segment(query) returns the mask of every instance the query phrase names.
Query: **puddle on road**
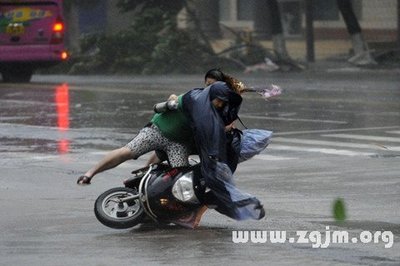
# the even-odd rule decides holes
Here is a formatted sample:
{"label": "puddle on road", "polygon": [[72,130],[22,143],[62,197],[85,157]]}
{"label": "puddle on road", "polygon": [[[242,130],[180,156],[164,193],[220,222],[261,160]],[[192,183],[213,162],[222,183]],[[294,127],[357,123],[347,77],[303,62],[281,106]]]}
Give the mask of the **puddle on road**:
{"label": "puddle on road", "polygon": [[43,139],[32,139],[10,138],[0,138],[1,145],[0,146],[0,152],[27,152],[52,154],[57,153],[65,153],[68,146],[68,144],[61,141],[55,141]]}
{"label": "puddle on road", "polygon": [[[62,154],[70,152],[72,148],[80,146],[82,142],[68,137],[71,129],[87,128],[87,139],[92,139],[91,127],[96,129],[103,128],[108,129],[113,128],[132,129],[124,131],[135,132],[150,120],[153,111],[146,112],[145,108],[151,110],[150,99],[144,100],[140,97],[126,97],[126,92],[122,95],[111,91],[105,92],[69,90],[69,84],[47,85],[36,88],[30,83],[31,88],[1,88],[0,93],[0,121],[5,125],[16,125],[8,135],[5,131],[1,136],[1,150],[6,152],[13,151],[47,153],[57,153]],[[34,138],[26,137],[30,130],[34,130],[36,134]],[[105,143],[101,146],[106,146],[107,139],[102,139]],[[126,143],[132,138],[128,137]],[[37,132],[43,130],[42,134]]]}
{"label": "puddle on road", "polygon": [[[73,90],[69,84],[31,84],[1,85],[0,96],[0,122],[5,124],[27,125],[41,127],[56,128],[58,132],[57,145],[53,144],[54,138],[49,139],[48,150],[43,147],[42,152],[54,152],[67,153],[82,144],[69,134],[74,129],[87,129],[86,135],[89,140],[92,136],[92,130],[115,129],[122,133],[133,132],[123,143],[127,143],[136,132],[150,121],[154,104],[163,100],[175,89],[167,89],[162,87],[162,83],[148,87],[138,84],[116,84],[74,85]],[[389,114],[393,107],[377,105],[375,112],[367,112],[365,102],[360,100],[343,99],[342,91],[319,90],[319,86],[330,86],[325,84],[318,84],[318,89],[300,90],[288,90],[277,100],[266,102],[260,97],[254,94],[245,95],[241,110],[243,120],[247,127],[254,128],[263,128],[272,130],[276,133],[285,132],[328,130],[372,126],[382,126],[399,121],[397,113]],[[35,145],[21,138],[20,142],[8,142],[8,146],[17,145]],[[41,150],[30,146],[27,146],[29,150]],[[13,135],[1,136],[13,139]],[[31,130],[21,127],[21,131]],[[385,119],[380,116],[383,112]],[[390,103],[397,104],[397,100]],[[113,138],[112,134],[107,138]]]}

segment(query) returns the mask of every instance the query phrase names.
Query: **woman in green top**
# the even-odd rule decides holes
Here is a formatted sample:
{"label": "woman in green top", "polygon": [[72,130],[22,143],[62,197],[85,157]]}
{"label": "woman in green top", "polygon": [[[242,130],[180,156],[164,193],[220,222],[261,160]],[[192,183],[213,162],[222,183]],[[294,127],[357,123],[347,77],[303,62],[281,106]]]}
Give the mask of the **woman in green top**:
{"label": "woman in green top", "polygon": [[163,135],[169,139],[183,144],[189,144],[192,140],[192,131],[190,127],[189,122],[186,116],[183,112],[182,107],[182,95],[179,95],[176,100],[178,104],[177,110],[171,110],[166,112],[160,113],[155,114],[151,120],[151,124],[152,123],[157,126]]}
{"label": "woman in green top", "polygon": [[[154,115],[151,120],[148,126],[144,127],[133,140],[123,147],[114,150],[110,152],[99,162],[82,176],[78,178],[77,184],[90,184],[91,180],[96,174],[115,167],[124,162],[130,159],[136,159],[147,152],[154,151],[160,151],[160,154],[166,155],[171,166],[176,167],[185,166],[189,165],[188,157],[194,150],[192,129],[186,116],[183,111],[182,104],[182,96],[171,95],[170,99],[179,101],[177,110],[170,111]],[[241,94],[244,87],[242,83],[231,77],[224,74],[218,69],[210,69],[205,76],[205,85],[208,86],[217,81],[226,81],[232,89]],[[217,108],[222,108],[224,103],[216,97],[211,103]],[[147,164],[155,163],[160,161],[154,153],[149,160]],[[226,127],[229,129],[232,125]]]}
{"label": "woman in green top", "polygon": [[[130,159],[137,159],[142,155],[151,151],[161,151],[167,155],[169,163],[173,167],[185,166],[189,165],[188,157],[193,149],[192,131],[188,120],[183,112],[182,103],[182,96],[177,97],[178,105],[177,110],[170,111],[154,115],[150,124],[143,128],[133,140],[123,147],[112,151],[105,156],[102,160],[93,167],[87,171],[84,175],[79,177],[77,183],[81,185],[86,184],[90,184],[91,180],[96,174],[115,167],[124,162]],[[216,98],[211,103],[217,108],[222,108],[224,104],[220,99]],[[206,73],[206,87],[220,78],[208,77]]]}
{"label": "woman in green top", "polygon": [[154,115],[150,123],[145,127],[126,145],[107,154],[100,162],[90,169],[82,176],[78,178],[78,184],[90,184],[91,179],[97,174],[106,170],[113,168],[129,159],[137,159],[142,155],[151,151],[158,150],[165,152],[172,167],[179,167],[189,165],[188,158],[190,154],[189,145],[191,138],[191,130],[185,116],[182,112],[181,101],[176,110]]}

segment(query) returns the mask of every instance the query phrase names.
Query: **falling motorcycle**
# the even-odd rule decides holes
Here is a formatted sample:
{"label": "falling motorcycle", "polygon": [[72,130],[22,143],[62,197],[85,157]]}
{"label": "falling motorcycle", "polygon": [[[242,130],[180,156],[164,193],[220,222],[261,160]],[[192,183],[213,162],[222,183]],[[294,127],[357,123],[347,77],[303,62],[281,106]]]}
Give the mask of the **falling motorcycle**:
{"label": "falling motorcycle", "polygon": [[123,182],[125,187],[113,188],[104,192],[97,198],[94,209],[97,219],[103,224],[109,227],[117,229],[124,229],[133,227],[138,224],[145,222],[152,221],[163,223],[173,223],[191,227],[195,227],[198,223],[201,216],[205,209],[206,196],[204,183],[200,176],[200,169],[199,164],[187,167],[175,168],[171,168],[167,165],[163,164],[156,164],[148,167],[139,169],[132,172],[133,176]]}
{"label": "falling motorcycle", "polygon": [[[96,200],[94,209],[97,219],[106,226],[117,229],[127,229],[142,223],[153,221],[161,223],[173,223],[192,228],[197,226],[204,211],[213,204],[213,198],[200,173],[200,163],[186,167],[172,168],[166,164],[158,164],[132,171],[133,176],[123,182],[125,186],[110,189],[101,194]],[[255,129],[246,129],[242,132],[240,148],[239,162],[247,160],[264,150],[269,143],[272,135],[271,131]],[[267,88],[247,88],[247,90],[259,93],[266,100],[281,94],[280,86],[272,85]],[[158,104],[154,108],[156,112],[162,112],[176,107],[167,102]]]}

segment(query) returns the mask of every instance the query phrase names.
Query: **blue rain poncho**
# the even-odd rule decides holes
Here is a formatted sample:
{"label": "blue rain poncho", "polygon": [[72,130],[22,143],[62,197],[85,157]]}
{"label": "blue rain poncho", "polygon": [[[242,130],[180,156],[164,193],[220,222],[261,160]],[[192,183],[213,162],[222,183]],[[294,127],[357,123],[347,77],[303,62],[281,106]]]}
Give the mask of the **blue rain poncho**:
{"label": "blue rain poncho", "polygon": [[[212,197],[212,202],[216,207],[217,211],[230,217],[236,220],[255,219],[261,219],[265,215],[264,210],[259,200],[250,194],[244,193],[237,188],[233,182],[232,171],[228,166],[227,141],[224,127],[236,120],[242,99],[240,95],[231,90],[224,82],[216,82],[208,87],[199,89],[194,89],[190,91],[183,96],[183,106],[190,121],[194,136],[195,143],[198,151],[201,162],[201,173],[206,185],[210,190]],[[212,99],[219,98],[227,103],[223,110],[218,110],[212,105]]]}

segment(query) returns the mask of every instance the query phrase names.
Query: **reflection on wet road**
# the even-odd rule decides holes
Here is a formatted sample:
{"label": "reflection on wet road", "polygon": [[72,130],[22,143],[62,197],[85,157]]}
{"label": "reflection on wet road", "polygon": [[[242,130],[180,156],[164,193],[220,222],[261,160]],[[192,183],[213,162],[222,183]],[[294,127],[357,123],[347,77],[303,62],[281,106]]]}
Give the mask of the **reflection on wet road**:
{"label": "reflection on wet road", "polygon": [[[151,84],[151,80],[141,79],[139,81],[126,79],[116,84],[106,78],[94,80],[82,84],[78,82],[53,84],[39,83],[12,85],[1,84],[0,97],[0,122],[5,126],[17,131],[17,124],[22,132],[25,124],[30,131],[34,126],[39,132],[42,128],[51,131],[56,127],[60,133],[56,139],[47,137],[47,133],[39,137],[20,139],[26,143],[20,146],[34,146],[33,140],[38,141],[38,147],[48,142],[47,146],[62,153],[78,148],[83,145],[82,138],[71,140],[71,136],[87,133],[101,131],[111,133],[104,141],[97,139],[98,143],[103,142],[104,147],[114,146],[116,138],[122,144],[128,141],[142,127],[150,120],[154,103],[162,101],[171,93],[182,93],[193,87],[200,86],[201,77],[188,77],[176,77],[184,81],[177,86],[173,86],[172,81],[167,79],[165,86],[161,82],[162,78],[154,79],[161,83],[157,85]],[[273,80],[284,88],[284,93],[279,99],[266,102],[255,94],[249,93],[244,96],[244,101],[241,111],[241,117],[248,127],[268,128],[279,134],[314,132],[324,130],[331,131],[356,128],[387,128],[400,125],[399,103],[400,91],[395,83],[384,78],[372,81],[368,79],[358,87],[352,79],[347,82],[334,80],[329,83],[298,79],[295,83],[279,76]],[[4,134],[0,136],[8,146],[14,146],[18,140]],[[251,85],[266,83],[264,78],[250,77],[246,82]],[[113,134],[128,134],[120,139]],[[58,143],[55,149],[54,140]],[[96,139],[95,133],[92,140]],[[54,136],[54,132],[48,135]]]}
{"label": "reflection on wet road", "polygon": [[[267,150],[253,159],[240,165],[235,177],[238,187],[260,198],[266,209],[266,219],[258,221],[235,222],[209,209],[197,230],[188,230],[173,226],[142,225],[129,230],[117,231],[104,227],[94,218],[93,203],[98,195],[111,187],[122,186],[122,180],[129,176],[130,170],[143,166],[145,158],[130,162],[101,175],[89,187],[77,187],[75,179],[105,155],[107,151],[124,145],[151,119],[153,105],[166,99],[170,93],[178,94],[201,85],[202,75],[185,76],[123,77],[36,76],[31,84],[0,84],[0,208],[3,212],[0,222],[0,265],[56,265],[59,260],[64,265],[184,265],[241,265],[250,263],[256,265],[298,264],[302,265],[399,264],[400,216],[399,156],[400,151],[400,79],[398,74],[342,73],[321,72],[316,75],[308,73],[292,73],[244,76],[243,80],[250,85],[273,83],[281,85],[285,91],[280,98],[267,102],[255,94],[245,94],[240,116],[248,127],[274,130],[274,138]],[[348,230],[352,235],[365,231],[393,231],[395,244],[392,249],[384,249],[383,243],[369,244],[335,244],[326,249],[311,249],[311,245],[258,243],[236,244],[232,242],[232,230],[285,230],[292,235],[298,230],[325,232],[327,225],[332,230]],[[331,204],[339,196],[347,203],[349,220],[344,223],[335,223],[332,218]]]}
{"label": "reflection on wet road", "polygon": [[[57,117],[57,127],[61,134],[69,130],[69,124],[70,120],[69,113],[69,88],[67,84],[63,84],[56,87],[55,94],[56,111]],[[67,153],[69,150],[69,140],[61,137],[61,138],[58,142],[58,151],[61,153]]]}

